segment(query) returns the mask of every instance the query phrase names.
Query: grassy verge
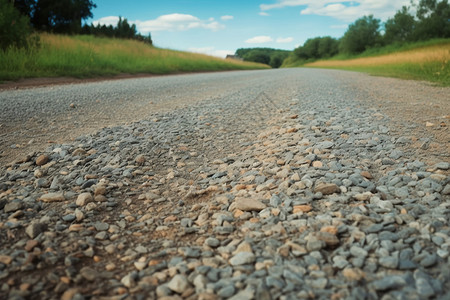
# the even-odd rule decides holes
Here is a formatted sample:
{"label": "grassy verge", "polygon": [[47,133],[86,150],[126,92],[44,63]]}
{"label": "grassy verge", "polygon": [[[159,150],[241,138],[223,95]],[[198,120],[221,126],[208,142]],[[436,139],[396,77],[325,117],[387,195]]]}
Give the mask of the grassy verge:
{"label": "grassy verge", "polygon": [[156,48],[138,41],[103,38],[88,36],[69,36],[41,34],[40,39],[41,47],[29,50],[15,49],[0,51],[0,80],[14,80],[22,78],[49,77],[67,76],[81,78],[115,75],[122,73],[139,74],[137,73],[166,74],[186,72],[234,70],[270,68],[267,65],[228,60],[197,54]]}
{"label": "grassy verge", "polygon": [[400,46],[390,46],[383,48],[368,51],[356,57],[349,58],[349,57],[338,56],[328,60],[324,60],[313,62],[293,62],[287,67],[294,67],[303,66],[307,67],[328,68],[341,69],[355,71],[366,72],[372,75],[394,77],[406,79],[424,80],[436,83],[443,86],[450,86],[450,39],[445,40],[437,40]]}

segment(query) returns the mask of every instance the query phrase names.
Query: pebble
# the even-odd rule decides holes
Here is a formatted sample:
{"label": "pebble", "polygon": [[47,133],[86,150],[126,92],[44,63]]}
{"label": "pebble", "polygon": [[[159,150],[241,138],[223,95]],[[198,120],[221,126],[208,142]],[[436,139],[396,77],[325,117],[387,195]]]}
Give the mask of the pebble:
{"label": "pebble", "polygon": [[182,275],[178,274],[177,274],[170,280],[167,286],[169,289],[179,294],[181,294],[188,288],[189,284],[189,283],[186,277]]}
{"label": "pebble", "polygon": [[256,199],[250,198],[238,198],[235,200],[236,206],[236,208],[242,211],[260,211],[266,208],[266,205],[260,201]]}
{"label": "pebble", "polygon": [[36,158],[36,165],[39,166],[45,165],[49,160],[50,159],[48,155],[44,154],[41,155]]}
{"label": "pebble", "polygon": [[77,198],[76,203],[77,206],[84,206],[89,203],[93,201],[94,200],[91,194],[92,193],[86,192],[85,193],[81,193]]}
{"label": "pebble", "polygon": [[230,259],[230,264],[234,266],[239,266],[241,265],[254,263],[256,258],[254,254],[250,252],[240,252],[238,253]]}

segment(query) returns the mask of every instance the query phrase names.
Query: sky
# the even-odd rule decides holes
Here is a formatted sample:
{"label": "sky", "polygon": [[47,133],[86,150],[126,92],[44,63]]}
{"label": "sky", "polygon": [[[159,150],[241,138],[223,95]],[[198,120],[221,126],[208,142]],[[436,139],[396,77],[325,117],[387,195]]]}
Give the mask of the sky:
{"label": "sky", "polygon": [[280,49],[292,50],[301,45],[308,39],[323,36],[342,37],[349,25],[359,18],[372,14],[383,21],[392,16],[403,6],[410,6],[410,0],[363,0],[355,1],[301,0],[127,0],[92,0],[98,6],[92,10],[94,16],[86,23],[116,25],[119,17],[127,18],[128,22],[136,25],[138,31],[144,35],[151,34],[155,46],[170,49],[202,53],[215,56],[224,57],[228,54],[234,54],[238,48],[266,47]]}

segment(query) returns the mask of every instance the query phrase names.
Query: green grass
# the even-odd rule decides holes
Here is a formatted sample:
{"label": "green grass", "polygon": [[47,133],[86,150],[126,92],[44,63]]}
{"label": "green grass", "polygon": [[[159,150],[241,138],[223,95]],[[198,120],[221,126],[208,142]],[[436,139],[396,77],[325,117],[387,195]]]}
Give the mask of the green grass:
{"label": "green grass", "polygon": [[95,37],[91,36],[69,36],[45,34],[40,34],[40,47],[27,50],[21,49],[9,49],[5,51],[0,51],[0,80],[16,80],[21,78],[54,77],[66,76],[80,78],[107,76],[124,73],[133,74],[168,74],[189,72],[257,69],[270,68],[266,65],[222,59],[204,55],[164,49],[160,49],[138,41]]}
{"label": "green grass", "polygon": [[363,72],[378,76],[382,76],[429,81],[442,86],[450,86],[450,39],[441,39],[401,45],[392,45],[382,48],[372,49],[356,56],[349,56],[339,55],[328,60],[324,60],[313,62],[300,61],[292,59],[284,64],[283,67],[310,67],[340,69]]}

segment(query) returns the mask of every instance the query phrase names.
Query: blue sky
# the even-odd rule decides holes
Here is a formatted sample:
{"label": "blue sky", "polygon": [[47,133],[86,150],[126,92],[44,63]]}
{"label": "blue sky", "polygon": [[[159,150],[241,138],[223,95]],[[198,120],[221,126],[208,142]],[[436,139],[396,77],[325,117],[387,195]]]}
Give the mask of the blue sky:
{"label": "blue sky", "polygon": [[309,38],[324,36],[341,37],[345,32],[348,25],[364,15],[372,14],[383,21],[392,16],[404,5],[410,5],[410,0],[371,0],[349,1],[307,0],[127,0],[93,0],[97,7],[93,11],[94,17],[87,22],[116,25],[119,16],[127,18],[130,23],[136,24],[138,31],[144,35],[151,33],[155,45],[159,47],[186,51],[197,52],[223,57],[227,54],[233,54],[237,48],[260,47],[267,47],[291,50],[301,45]]}

